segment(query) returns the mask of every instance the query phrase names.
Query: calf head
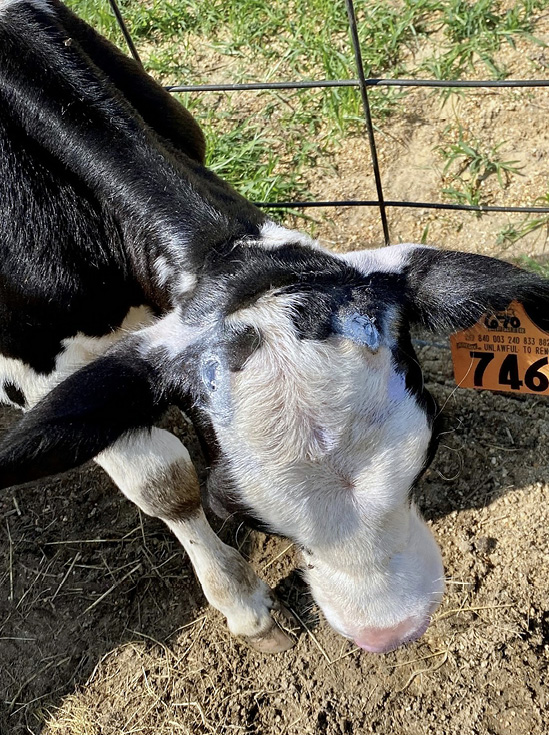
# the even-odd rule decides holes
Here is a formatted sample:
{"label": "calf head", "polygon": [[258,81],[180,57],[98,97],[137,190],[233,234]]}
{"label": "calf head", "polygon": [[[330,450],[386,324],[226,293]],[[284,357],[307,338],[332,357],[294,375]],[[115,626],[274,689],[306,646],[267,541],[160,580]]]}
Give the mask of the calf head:
{"label": "calf head", "polygon": [[4,485],[66,469],[92,457],[127,430],[150,424],[169,402],[187,407],[208,440],[211,457],[209,488],[213,507],[219,512],[238,512],[291,539],[302,549],[305,575],[313,595],[332,626],[366,650],[385,651],[422,634],[444,591],[441,555],[431,533],[413,505],[410,491],[432,456],[436,443],[436,406],[424,387],[410,338],[410,325],[417,322],[431,329],[450,332],[472,325],[487,309],[503,309],[513,300],[548,303],[548,283],[511,265],[486,257],[406,245],[339,256],[290,245],[267,251],[254,246],[235,248],[200,280],[193,296],[157,322],[64,382],[28,413],[4,443],[0,456]]}

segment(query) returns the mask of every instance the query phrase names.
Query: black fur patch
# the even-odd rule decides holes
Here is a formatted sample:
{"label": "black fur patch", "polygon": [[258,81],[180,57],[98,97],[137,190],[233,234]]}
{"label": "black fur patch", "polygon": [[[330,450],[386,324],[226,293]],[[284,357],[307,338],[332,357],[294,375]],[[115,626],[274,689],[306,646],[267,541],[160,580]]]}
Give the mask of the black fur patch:
{"label": "black fur patch", "polygon": [[161,379],[152,366],[139,357],[138,353],[126,348],[118,348],[109,354],[98,359],[67,378],[27,413],[3,439],[0,445],[0,487],[7,487],[71,469],[91,459],[125,433],[138,428],[150,427],[167,406]]}
{"label": "black fur patch", "polygon": [[252,327],[246,327],[245,329],[235,332],[233,337],[229,339],[226,349],[228,362],[228,369],[233,372],[237,372],[241,370],[246,361],[256,350],[260,348],[263,341],[263,337],[257,330]]}
{"label": "black fur patch", "polygon": [[5,393],[9,400],[21,407],[26,407],[26,399],[24,394],[20,388],[10,381],[6,381],[3,385],[3,389]]}
{"label": "black fur patch", "polygon": [[429,248],[418,248],[411,251],[405,271],[408,291],[408,307],[410,320],[419,322],[435,331],[452,332],[472,326],[484,313],[494,310],[498,311],[504,309],[515,299],[525,304],[527,308],[546,313],[549,302],[549,281],[519,268],[509,263],[481,255],[452,251],[441,251]]}

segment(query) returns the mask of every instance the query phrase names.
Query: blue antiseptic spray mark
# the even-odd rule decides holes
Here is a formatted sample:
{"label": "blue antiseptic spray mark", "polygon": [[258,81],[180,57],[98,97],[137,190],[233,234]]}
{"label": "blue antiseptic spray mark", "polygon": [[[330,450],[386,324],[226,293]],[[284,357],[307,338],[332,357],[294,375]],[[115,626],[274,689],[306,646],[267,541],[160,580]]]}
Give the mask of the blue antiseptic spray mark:
{"label": "blue antiseptic spray mark", "polygon": [[378,351],[380,344],[380,335],[373,321],[370,317],[355,312],[341,317],[337,317],[334,325],[336,333],[351,340],[356,343],[368,347],[373,353]]}

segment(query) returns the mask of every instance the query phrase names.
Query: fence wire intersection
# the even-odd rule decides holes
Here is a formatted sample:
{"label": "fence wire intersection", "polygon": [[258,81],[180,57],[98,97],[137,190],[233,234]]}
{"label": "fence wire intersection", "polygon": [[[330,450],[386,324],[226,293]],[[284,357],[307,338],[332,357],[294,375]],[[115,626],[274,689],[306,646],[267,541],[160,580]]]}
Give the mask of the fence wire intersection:
{"label": "fence wire intersection", "polygon": [[[360,92],[377,196],[375,200],[359,200],[256,202],[258,207],[281,208],[372,207],[378,207],[385,243],[390,244],[387,208],[410,208],[467,211],[483,213],[498,212],[533,214],[549,214],[549,206],[504,206],[452,204],[448,203],[385,200],[375,138],[375,131],[370,112],[368,88],[377,87],[471,88],[537,88],[549,86],[549,80],[454,80],[366,78],[361,52],[355,10],[353,0],[345,0],[357,75],[357,79],[313,80],[226,84],[170,85],[165,88],[171,93],[184,92],[194,93],[205,92],[283,90],[348,87],[359,88]],[[108,0],[132,56],[139,65],[143,65],[116,0]]]}

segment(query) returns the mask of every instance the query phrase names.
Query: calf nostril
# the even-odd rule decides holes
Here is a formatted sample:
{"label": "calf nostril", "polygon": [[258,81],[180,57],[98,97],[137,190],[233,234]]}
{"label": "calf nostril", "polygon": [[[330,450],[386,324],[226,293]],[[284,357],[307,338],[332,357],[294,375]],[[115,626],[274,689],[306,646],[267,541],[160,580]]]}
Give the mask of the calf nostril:
{"label": "calf nostril", "polygon": [[378,653],[385,653],[391,651],[408,642],[416,640],[424,634],[429,625],[430,619],[419,621],[415,618],[409,618],[395,626],[387,628],[368,628],[363,630],[355,639],[355,643],[361,648],[369,652]]}

